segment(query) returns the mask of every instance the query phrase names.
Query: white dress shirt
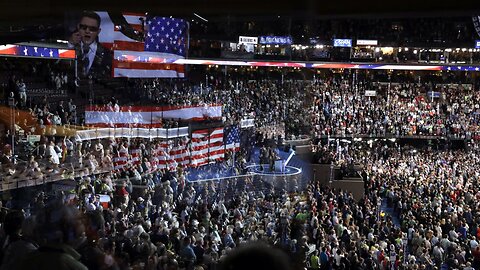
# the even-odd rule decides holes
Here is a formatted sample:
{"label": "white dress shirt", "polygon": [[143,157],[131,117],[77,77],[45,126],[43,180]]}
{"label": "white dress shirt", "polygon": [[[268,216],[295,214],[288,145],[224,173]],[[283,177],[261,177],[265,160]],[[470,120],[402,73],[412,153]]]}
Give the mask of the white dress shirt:
{"label": "white dress shirt", "polygon": [[[97,48],[97,42],[93,42],[93,43],[89,45],[89,50],[87,54],[89,61],[87,69],[87,73],[89,71],[91,67],[95,57]],[[84,46],[83,48],[84,44],[82,42],[81,46],[83,52]]]}

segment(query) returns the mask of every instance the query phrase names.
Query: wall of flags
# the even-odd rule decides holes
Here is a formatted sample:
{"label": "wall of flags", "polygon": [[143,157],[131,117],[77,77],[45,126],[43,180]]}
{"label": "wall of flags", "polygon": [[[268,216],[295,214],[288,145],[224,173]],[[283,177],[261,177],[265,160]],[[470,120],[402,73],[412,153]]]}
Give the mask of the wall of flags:
{"label": "wall of flags", "polygon": [[[179,167],[198,167],[224,160],[226,151],[235,152],[240,151],[240,136],[241,130],[238,125],[196,130],[192,132],[191,137],[186,137],[160,141],[151,149],[150,162],[152,171],[161,169],[174,171]],[[140,148],[130,148],[120,145],[117,153],[113,158],[114,170],[122,170],[129,166],[140,165],[144,156]]]}

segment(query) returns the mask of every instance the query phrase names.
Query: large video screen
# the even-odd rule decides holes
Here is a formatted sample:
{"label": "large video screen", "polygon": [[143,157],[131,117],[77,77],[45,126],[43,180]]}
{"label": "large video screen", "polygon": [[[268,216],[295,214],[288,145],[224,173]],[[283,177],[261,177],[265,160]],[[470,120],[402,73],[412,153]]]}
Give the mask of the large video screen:
{"label": "large video screen", "polygon": [[139,13],[124,13],[120,14],[107,12],[86,11],[77,13],[70,13],[66,15],[66,27],[68,46],[75,49],[78,55],[78,72],[81,77],[90,77],[99,78],[112,77],[150,78],[167,77],[185,77],[183,65],[175,64],[175,60],[186,58],[188,50],[188,34],[189,26],[187,21],[179,18],[152,16]]}

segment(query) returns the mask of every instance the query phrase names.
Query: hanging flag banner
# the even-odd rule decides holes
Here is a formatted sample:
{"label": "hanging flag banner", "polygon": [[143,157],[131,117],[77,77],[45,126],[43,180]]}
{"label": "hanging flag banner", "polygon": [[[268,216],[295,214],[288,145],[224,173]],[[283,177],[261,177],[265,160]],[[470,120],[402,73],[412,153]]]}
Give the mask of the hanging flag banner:
{"label": "hanging flag banner", "polygon": [[44,58],[57,59],[75,59],[76,55],[75,50],[71,49],[63,49],[46,47],[32,46],[24,45],[10,44],[8,45],[0,45],[0,55],[7,56],[30,57]]}
{"label": "hanging flag banner", "polygon": [[207,105],[205,106],[166,106],[160,107],[138,106],[124,106],[120,107],[116,110],[106,106],[88,106],[85,110],[85,124],[100,127],[161,127],[164,119],[178,119],[194,121],[199,121],[211,119],[220,119],[222,116],[222,105]]}

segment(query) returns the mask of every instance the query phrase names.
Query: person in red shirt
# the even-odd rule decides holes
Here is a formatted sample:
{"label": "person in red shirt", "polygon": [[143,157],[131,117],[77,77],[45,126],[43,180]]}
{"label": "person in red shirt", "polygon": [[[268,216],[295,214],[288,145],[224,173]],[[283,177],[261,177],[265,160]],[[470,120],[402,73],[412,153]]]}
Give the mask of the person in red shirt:
{"label": "person in red shirt", "polygon": [[480,246],[477,246],[476,248],[472,250],[473,264],[472,266],[476,269],[479,269],[480,267]]}

